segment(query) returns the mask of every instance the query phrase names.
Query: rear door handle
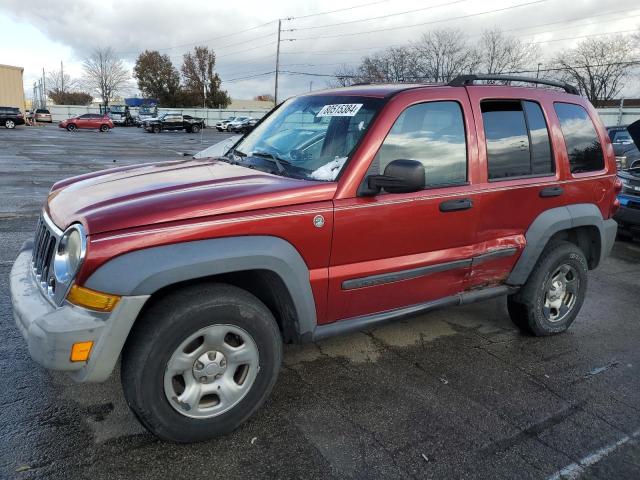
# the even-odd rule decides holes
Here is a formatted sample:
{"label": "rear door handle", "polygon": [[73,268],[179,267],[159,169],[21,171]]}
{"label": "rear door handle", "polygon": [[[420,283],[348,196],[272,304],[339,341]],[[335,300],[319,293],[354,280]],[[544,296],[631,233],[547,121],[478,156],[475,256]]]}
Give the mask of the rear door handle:
{"label": "rear door handle", "polygon": [[564,191],[562,187],[558,186],[554,186],[550,187],[547,187],[539,191],[539,196],[544,198],[549,197],[554,197],[562,195]]}
{"label": "rear door handle", "polygon": [[463,199],[458,199],[445,201],[439,204],[439,208],[441,212],[446,212],[463,210],[467,210],[472,208],[473,204],[472,200],[467,198]]}

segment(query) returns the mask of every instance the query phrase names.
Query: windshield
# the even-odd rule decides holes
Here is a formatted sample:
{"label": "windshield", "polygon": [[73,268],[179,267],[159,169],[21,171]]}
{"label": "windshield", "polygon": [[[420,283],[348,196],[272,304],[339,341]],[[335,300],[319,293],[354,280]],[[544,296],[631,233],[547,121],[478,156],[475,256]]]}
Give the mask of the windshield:
{"label": "windshield", "polygon": [[612,140],[613,143],[632,143],[633,141],[630,135],[627,131],[617,131],[619,132],[615,132],[614,138]]}
{"label": "windshield", "polygon": [[269,159],[278,164],[278,170],[282,171],[283,164],[301,178],[329,181],[335,180],[370,124],[373,117],[383,104],[384,99],[355,96],[316,95],[293,98],[287,101],[282,105],[241,141],[231,153],[250,159],[255,156]]}
{"label": "windshield", "polygon": [[151,108],[152,107],[140,107],[139,110],[139,114],[148,115],[152,114],[153,112]]}
{"label": "windshield", "polygon": [[123,113],[124,111],[124,107],[122,106],[113,106],[113,105],[109,107],[110,113]]}

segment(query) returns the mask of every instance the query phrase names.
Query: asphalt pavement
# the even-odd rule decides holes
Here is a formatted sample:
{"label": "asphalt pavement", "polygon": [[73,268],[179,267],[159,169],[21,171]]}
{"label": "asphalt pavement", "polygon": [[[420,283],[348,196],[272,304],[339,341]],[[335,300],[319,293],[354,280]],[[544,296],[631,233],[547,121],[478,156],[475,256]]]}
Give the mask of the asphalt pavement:
{"label": "asphalt pavement", "polygon": [[505,298],[446,309],[380,328],[303,346],[286,346],[283,368],[272,396],[254,418],[229,436],[198,445],[174,445],[158,441],[141,427],[125,405],[117,373],[104,384],[76,384],[63,374],[45,371],[30,359],[26,346],[13,321],[8,288],[8,272],[21,244],[32,235],[36,219],[50,186],[58,179],[113,166],[178,159],[227,137],[208,128],[200,135],[175,132],[148,134],[136,128],[117,128],[106,134],[90,131],[70,133],[52,126],[0,131],[0,371],[3,379],[0,394],[0,479],[82,479],[343,478],[429,478],[544,479],[549,478],[640,479],[640,243],[616,242],[613,253],[599,269],[590,273],[589,291],[581,313],[568,333],[548,338],[535,338],[521,334],[509,321]]}

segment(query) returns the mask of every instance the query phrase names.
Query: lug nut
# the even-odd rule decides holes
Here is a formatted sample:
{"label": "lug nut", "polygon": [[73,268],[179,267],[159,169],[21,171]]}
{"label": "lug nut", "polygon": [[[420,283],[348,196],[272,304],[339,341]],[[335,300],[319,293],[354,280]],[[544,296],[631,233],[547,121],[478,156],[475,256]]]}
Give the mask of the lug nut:
{"label": "lug nut", "polygon": [[197,362],[196,365],[196,369],[200,370],[204,368],[204,367],[203,363],[199,362]]}
{"label": "lug nut", "polygon": [[201,377],[200,378],[200,382],[202,383],[206,383],[207,379],[207,377],[203,376]]}

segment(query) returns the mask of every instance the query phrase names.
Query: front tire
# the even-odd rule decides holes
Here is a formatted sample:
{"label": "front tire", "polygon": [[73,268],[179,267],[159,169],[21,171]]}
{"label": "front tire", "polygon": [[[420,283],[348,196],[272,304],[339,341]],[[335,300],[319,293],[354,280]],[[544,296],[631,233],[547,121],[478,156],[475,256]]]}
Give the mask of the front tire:
{"label": "front tire", "polygon": [[77,128],[77,126],[75,124],[71,123],[72,124],[68,124],[66,128],[67,128],[68,131],[72,132],[76,130]]}
{"label": "front tire", "polygon": [[207,283],[184,288],[165,297],[150,307],[136,323],[123,352],[121,369],[124,394],[128,404],[141,423],[150,431],[163,440],[186,443],[208,440],[230,432],[247,420],[263,403],[271,391],[278,375],[282,358],[282,341],[276,321],[267,307],[253,295],[239,288],[228,285]]}
{"label": "front tire", "polygon": [[14,121],[10,119],[7,119],[5,122],[5,128],[8,129],[14,129],[15,127],[16,126]]}
{"label": "front tire", "polygon": [[152,128],[152,132],[155,133],[160,133],[160,126],[156,125],[155,124]]}
{"label": "front tire", "polygon": [[199,133],[200,129],[200,126],[198,125],[192,125],[190,131],[192,133]]}
{"label": "front tire", "polygon": [[108,125],[104,124],[102,124],[99,130],[104,133],[109,131],[109,129]]}
{"label": "front tire", "polygon": [[565,332],[575,319],[584,301],[588,280],[588,265],[583,251],[573,243],[562,241],[546,247],[525,284],[518,292],[508,297],[508,311],[513,322],[523,331],[538,336],[545,336]]}

